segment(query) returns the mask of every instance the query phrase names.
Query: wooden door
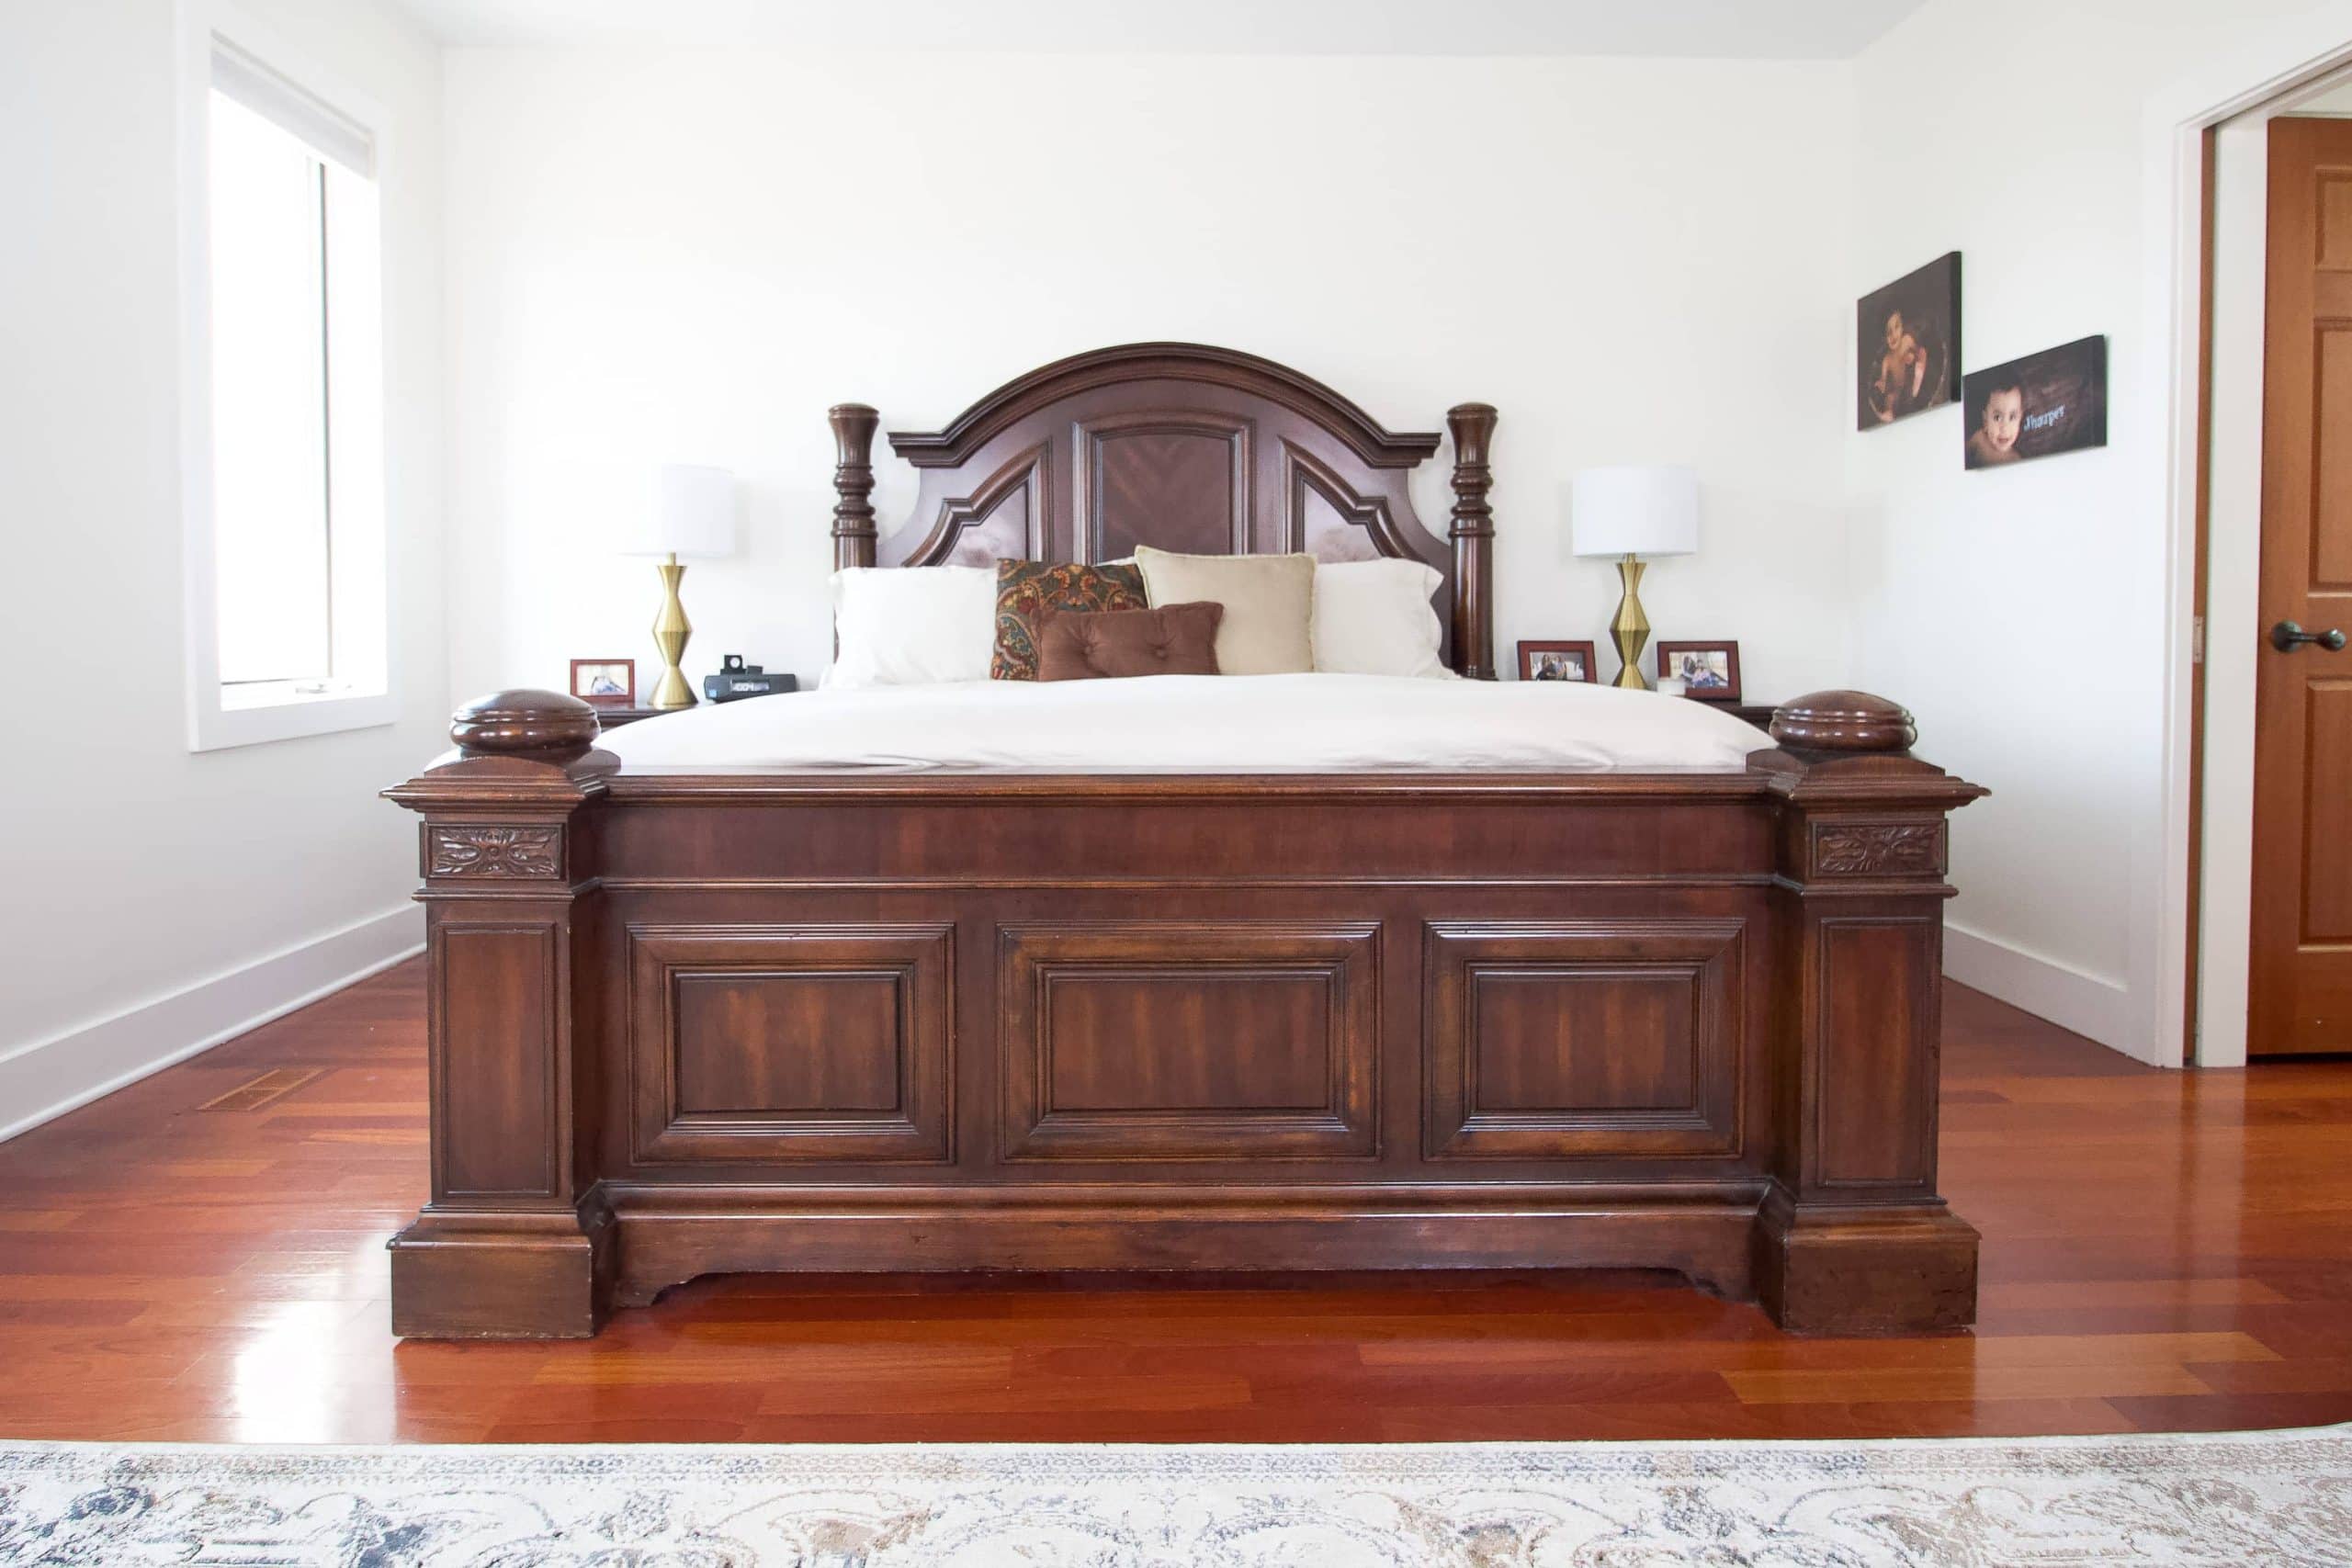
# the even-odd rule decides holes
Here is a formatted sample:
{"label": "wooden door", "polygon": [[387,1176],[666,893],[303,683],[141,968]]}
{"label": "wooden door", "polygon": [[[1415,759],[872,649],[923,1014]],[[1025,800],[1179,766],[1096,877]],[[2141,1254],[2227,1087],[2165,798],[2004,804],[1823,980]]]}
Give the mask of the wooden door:
{"label": "wooden door", "polygon": [[2352,120],[2280,118],[2270,125],[2261,569],[2262,649],[2258,657],[2249,1054],[2260,1055],[2352,1050],[2352,653],[2343,647],[2352,625]]}

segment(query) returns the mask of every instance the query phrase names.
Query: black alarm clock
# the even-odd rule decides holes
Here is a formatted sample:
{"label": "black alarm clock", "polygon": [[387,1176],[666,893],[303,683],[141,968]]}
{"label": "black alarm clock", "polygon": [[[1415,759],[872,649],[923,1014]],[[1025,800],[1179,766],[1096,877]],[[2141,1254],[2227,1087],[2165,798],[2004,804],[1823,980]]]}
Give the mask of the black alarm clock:
{"label": "black alarm clock", "polygon": [[729,654],[723,656],[719,672],[704,677],[704,693],[707,702],[725,703],[757,696],[792,693],[797,690],[797,676],[789,672],[768,673],[760,665],[747,664],[741,655]]}

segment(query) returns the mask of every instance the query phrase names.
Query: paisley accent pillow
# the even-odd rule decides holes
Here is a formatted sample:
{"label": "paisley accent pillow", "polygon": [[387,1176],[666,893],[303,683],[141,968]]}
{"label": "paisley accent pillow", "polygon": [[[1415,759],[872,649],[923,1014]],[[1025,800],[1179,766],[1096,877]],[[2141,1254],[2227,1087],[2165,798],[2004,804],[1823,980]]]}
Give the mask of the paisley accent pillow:
{"label": "paisley accent pillow", "polygon": [[1140,570],[1131,565],[1051,564],[1035,561],[1004,559],[998,561],[995,645],[990,668],[991,679],[1032,681],[1039,679],[1038,621],[1042,610],[1096,612],[1148,608]]}

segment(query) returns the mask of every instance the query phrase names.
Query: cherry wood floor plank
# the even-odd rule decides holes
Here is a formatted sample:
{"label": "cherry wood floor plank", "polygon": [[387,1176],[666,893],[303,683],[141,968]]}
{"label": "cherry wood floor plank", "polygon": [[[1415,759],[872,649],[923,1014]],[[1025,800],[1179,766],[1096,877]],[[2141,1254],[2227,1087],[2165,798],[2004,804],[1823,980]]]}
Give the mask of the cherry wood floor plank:
{"label": "cherry wood floor plank", "polygon": [[1879,1438],[1926,1437],[2086,1434],[2132,1430],[2135,1425],[2105,1399],[2030,1397],[2018,1399],[1747,1404],[1610,1404],[1504,1406],[1490,1410],[1409,1410],[1384,1414],[1380,1441],[1484,1441],[1498,1423],[1524,1440],[1638,1440]]}
{"label": "cherry wood floor plank", "polygon": [[[1975,1334],[1912,1339],[1802,1340],[1781,1335],[1761,1313],[1646,1272],[1296,1276],[746,1277],[695,1281],[615,1320],[598,1340],[546,1344],[401,1344],[390,1336],[385,1241],[424,1198],[422,971],[411,964],[363,983],[0,1146],[0,1436],[205,1441],[1273,1441],[1868,1437],[2174,1429],[2352,1420],[2352,1062],[2272,1063],[2248,1072],[2186,1075],[2145,1068],[1961,987],[1948,990],[1943,1190],[1984,1235],[1983,1313]],[[319,1071],[255,1111],[197,1110],[267,1071]]]}
{"label": "cherry wood floor plank", "polygon": [[2161,1397],[2120,1397],[2110,1401],[2133,1429],[2148,1431],[2214,1431],[2309,1427],[2338,1424],[2352,1418],[2352,1397],[2332,1392],[2257,1393],[2223,1393]]}
{"label": "cherry wood floor plank", "polygon": [[2129,1361],[2064,1366],[1893,1370],[1860,1368],[1793,1371],[1742,1371],[1724,1374],[1742,1402],[1750,1404],[1871,1404],[1913,1401],[2010,1401],[2037,1398],[2098,1398],[2211,1393],[2213,1388],[2179,1363]]}

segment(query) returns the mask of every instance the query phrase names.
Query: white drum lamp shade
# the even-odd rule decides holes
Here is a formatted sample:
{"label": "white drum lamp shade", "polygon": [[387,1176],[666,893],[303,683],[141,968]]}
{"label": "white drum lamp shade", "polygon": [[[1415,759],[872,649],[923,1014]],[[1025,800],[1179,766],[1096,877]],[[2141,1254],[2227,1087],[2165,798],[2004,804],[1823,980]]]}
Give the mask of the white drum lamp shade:
{"label": "white drum lamp shade", "polygon": [[1699,540],[1699,485],[1695,469],[1680,466],[1618,466],[1581,470],[1573,479],[1571,502],[1572,548],[1579,556],[1657,558],[1695,553]]}
{"label": "white drum lamp shade", "polygon": [[647,555],[674,555],[684,558],[729,557],[736,550],[737,531],[734,476],[729,469],[694,465],[666,465],[656,470],[650,503],[627,536],[622,553]]}
{"label": "white drum lamp shade", "polygon": [[1638,594],[1645,558],[1692,554],[1698,548],[1699,490],[1695,470],[1682,466],[1617,466],[1579,471],[1571,484],[1571,546],[1577,556],[1617,558],[1622,584],[1621,603],[1610,626],[1622,663],[1615,684],[1625,689],[1645,689],[1648,683],[1640,668],[1640,656],[1649,637],[1649,626]]}

